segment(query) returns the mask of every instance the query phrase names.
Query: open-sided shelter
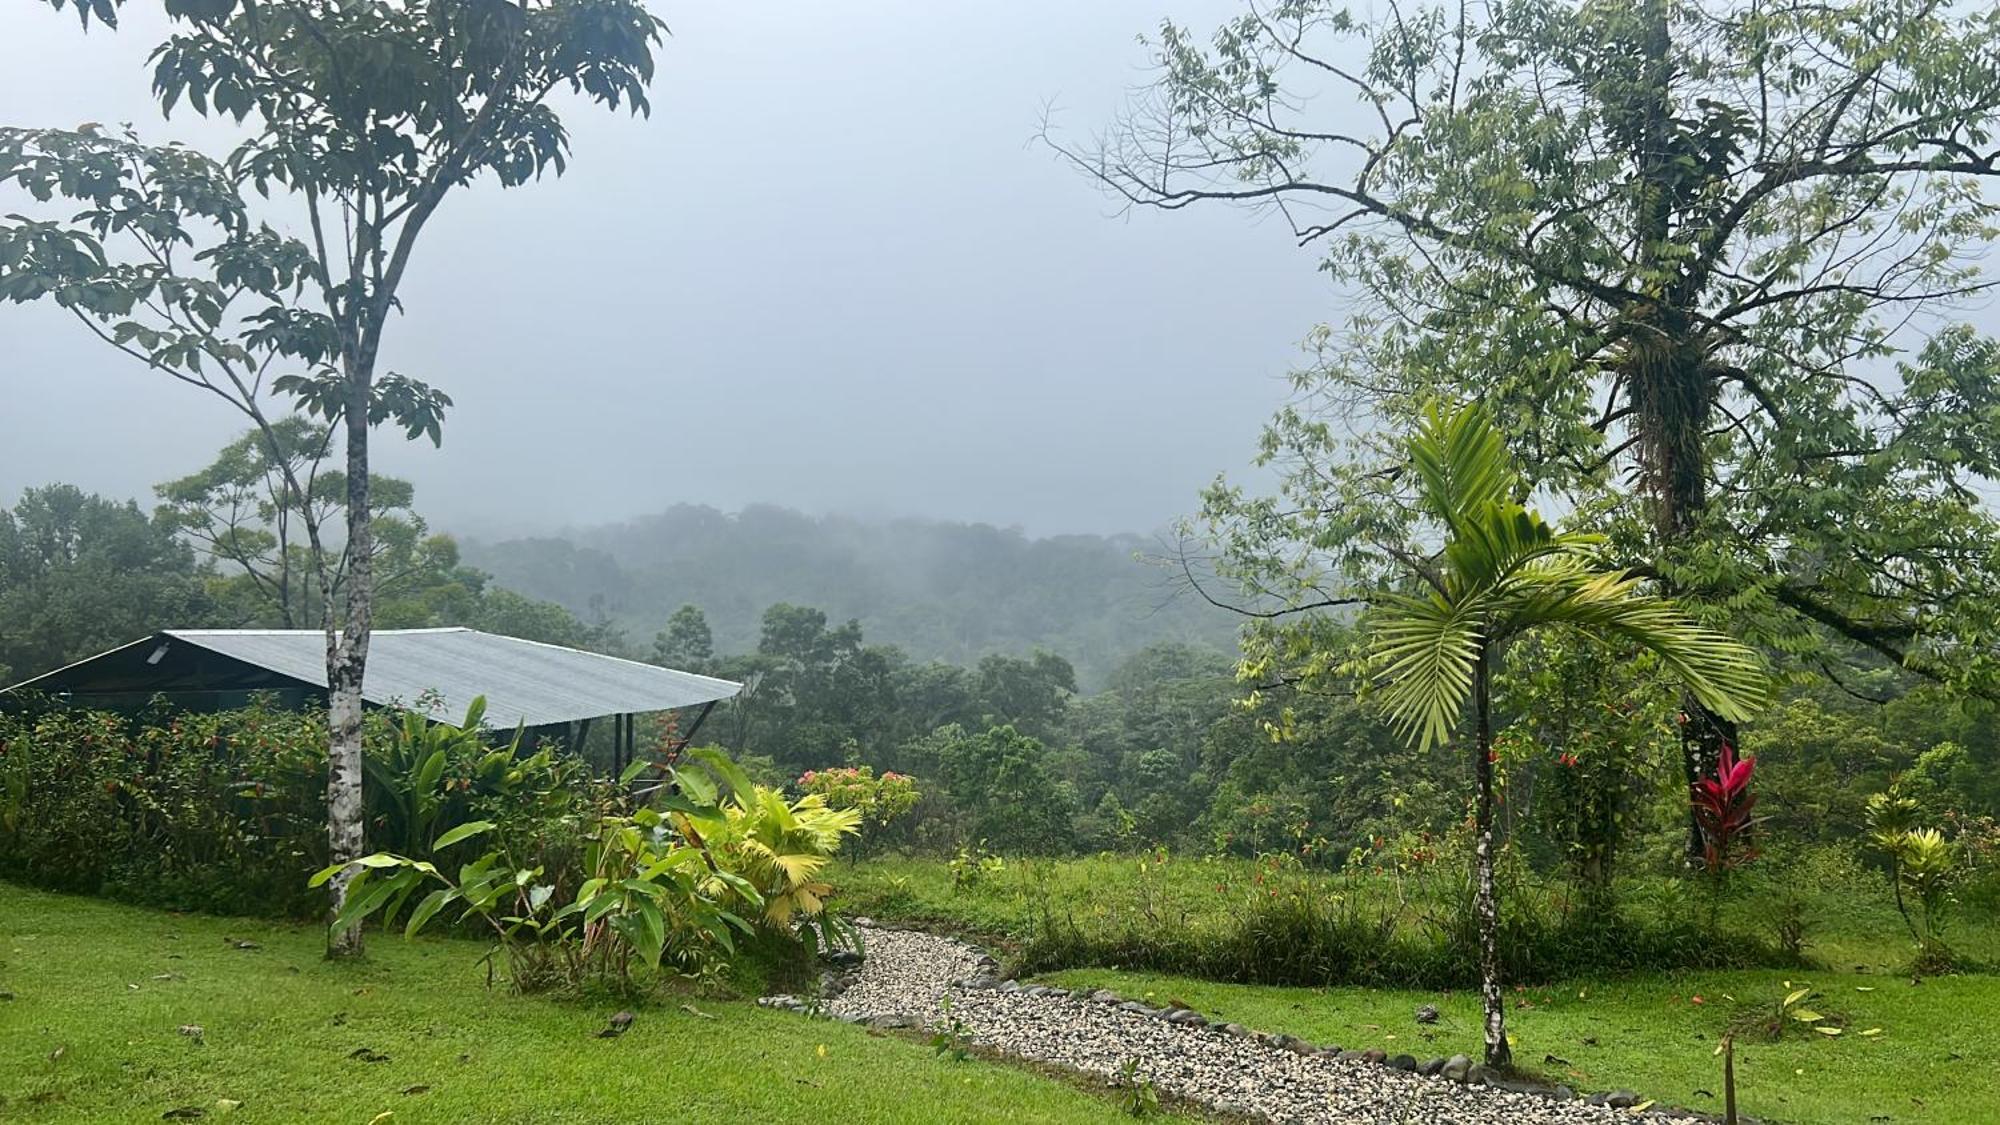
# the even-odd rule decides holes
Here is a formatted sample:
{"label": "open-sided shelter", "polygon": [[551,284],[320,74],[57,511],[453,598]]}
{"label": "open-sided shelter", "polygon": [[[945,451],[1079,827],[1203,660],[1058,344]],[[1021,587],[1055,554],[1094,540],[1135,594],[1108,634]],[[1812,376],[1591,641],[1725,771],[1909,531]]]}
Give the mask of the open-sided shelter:
{"label": "open-sided shelter", "polygon": [[[739,683],[565,647],[464,628],[427,628],[372,631],[363,695],[367,705],[415,710],[442,722],[458,721],[474,697],[486,698],[486,722],[498,730],[526,729],[530,737],[561,736],[578,747],[595,719],[614,720],[613,766],[620,769],[633,753],[634,715],[700,708],[684,737],[691,737],[714,704],[740,692]],[[174,630],[167,630],[0,690],[0,706],[47,698],[91,708],[131,711],[159,699],[184,710],[209,711],[243,706],[255,695],[271,695],[288,707],[325,704],[325,636],[318,630]]]}

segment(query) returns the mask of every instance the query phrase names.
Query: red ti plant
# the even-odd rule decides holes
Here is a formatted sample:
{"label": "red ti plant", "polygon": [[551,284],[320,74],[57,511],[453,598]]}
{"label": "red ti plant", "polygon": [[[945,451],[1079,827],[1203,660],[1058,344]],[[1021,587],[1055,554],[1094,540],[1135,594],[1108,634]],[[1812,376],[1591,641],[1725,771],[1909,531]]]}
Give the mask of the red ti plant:
{"label": "red ti plant", "polygon": [[1751,814],[1757,799],[1749,787],[1754,768],[1754,759],[1738,759],[1732,746],[1726,743],[1722,746],[1714,776],[1700,778],[1693,792],[1693,808],[1703,836],[1705,868],[1712,874],[1719,874],[1752,861],[1758,854],[1746,838],[1757,820]]}

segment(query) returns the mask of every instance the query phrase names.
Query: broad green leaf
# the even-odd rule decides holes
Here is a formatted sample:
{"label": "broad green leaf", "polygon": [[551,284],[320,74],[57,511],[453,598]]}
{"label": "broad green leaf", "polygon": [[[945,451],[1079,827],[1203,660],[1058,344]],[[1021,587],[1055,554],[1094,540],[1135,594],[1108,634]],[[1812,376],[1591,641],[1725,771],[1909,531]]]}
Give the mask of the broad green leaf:
{"label": "broad green leaf", "polygon": [[419,933],[428,922],[457,896],[457,892],[450,889],[439,889],[433,891],[424,898],[412,912],[405,928],[405,937],[412,937]]}
{"label": "broad green leaf", "polygon": [[433,850],[441,850],[467,839],[493,830],[496,826],[493,821],[480,820],[459,825],[442,834],[433,844]]}

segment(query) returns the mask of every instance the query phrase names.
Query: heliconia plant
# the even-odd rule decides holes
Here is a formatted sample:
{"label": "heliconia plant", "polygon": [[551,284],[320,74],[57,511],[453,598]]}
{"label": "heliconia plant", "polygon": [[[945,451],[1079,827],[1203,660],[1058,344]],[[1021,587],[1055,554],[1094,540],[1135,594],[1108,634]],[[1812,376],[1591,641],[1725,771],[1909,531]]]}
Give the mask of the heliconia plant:
{"label": "heliconia plant", "polygon": [[1705,868],[1712,874],[1719,874],[1752,861],[1759,855],[1746,839],[1758,820],[1752,814],[1758,797],[1749,789],[1755,765],[1754,758],[1738,758],[1733,747],[1726,743],[1720,749],[1715,775],[1699,779],[1693,793],[1694,812],[1703,836]]}

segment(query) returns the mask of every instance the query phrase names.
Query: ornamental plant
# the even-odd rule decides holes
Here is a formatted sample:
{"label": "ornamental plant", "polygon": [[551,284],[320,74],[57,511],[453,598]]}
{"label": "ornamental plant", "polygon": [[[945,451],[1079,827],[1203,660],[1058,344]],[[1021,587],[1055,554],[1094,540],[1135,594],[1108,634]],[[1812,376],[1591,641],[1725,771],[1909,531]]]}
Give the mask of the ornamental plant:
{"label": "ornamental plant", "polygon": [[819,796],[828,808],[855,810],[865,824],[883,827],[906,814],[916,805],[921,796],[913,777],[887,770],[878,777],[868,765],[856,767],[841,767],[808,771],[798,778],[798,788],[806,794]]}
{"label": "ornamental plant", "polygon": [[1699,779],[1693,792],[1693,810],[1702,835],[1704,867],[1709,874],[1716,877],[1756,859],[1759,853],[1749,842],[1749,834],[1760,819],[1751,815],[1758,797],[1749,789],[1755,763],[1754,758],[1738,758],[1733,747],[1726,742],[1721,748],[1714,775]]}
{"label": "ornamental plant", "polygon": [[[402,926],[408,938],[448,911],[457,923],[490,931],[517,990],[603,986],[630,992],[639,972],[663,971],[705,978],[718,972],[736,952],[738,938],[763,932],[796,933],[816,947],[846,934],[823,904],[831,889],[815,877],[845,836],[854,832],[854,813],[826,809],[815,796],[790,805],[775,791],[754,785],[719,751],[692,750],[693,764],[671,767],[652,804],[624,816],[601,816],[590,829],[581,869],[586,877],[573,892],[562,886],[561,873],[498,848],[449,872],[441,853],[495,829],[493,821],[470,821],[441,833],[431,846],[435,862],[386,852],[363,856],[347,905],[331,924],[336,928],[358,926],[368,917],[397,918],[405,904],[415,902]],[[343,870],[337,862],[314,875],[311,885],[320,886]]]}
{"label": "ornamental plant", "polygon": [[1962,870],[1956,850],[1939,829],[1917,826],[1918,803],[1893,784],[1888,791],[1870,797],[1865,813],[1870,842],[1888,859],[1895,904],[1917,946],[1917,972],[1947,972],[1953,967],[1953,956],[1943,939],[1949,909],[1954,901],[1952,890]]}
{"label": "ornamental plant", "polygon": [[1695,623],[1673,601],[1644,591],[1642,577],[1603,566],[1596,553],[1601,535],[1560,531],[1517,499],[1531,491],[1487,410],[1479,404],[1450,409],[1434,399],[1404,446],[1418,509],[1433,526],[1438,538],[1391,547],[1400,569],[1382,588],[1368,591],[1369,667],[1383,711],[1400,734],[1421,752],[1455,738],[1471,754],[1474,782],[1474,912],[1479,934],[1486,1065],[1504,1069],[1513,1061],[1504,1028],[1494,822],[1496,757],[1492,716],[1492,678],[1510,643],[1552,627],[1576,629],[1647,649],[1703,704],[1732,721],[1747,719],[1766,699],[1768,686],[1759,658],[1738,642]]}

